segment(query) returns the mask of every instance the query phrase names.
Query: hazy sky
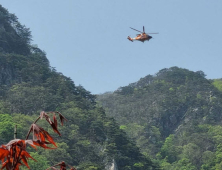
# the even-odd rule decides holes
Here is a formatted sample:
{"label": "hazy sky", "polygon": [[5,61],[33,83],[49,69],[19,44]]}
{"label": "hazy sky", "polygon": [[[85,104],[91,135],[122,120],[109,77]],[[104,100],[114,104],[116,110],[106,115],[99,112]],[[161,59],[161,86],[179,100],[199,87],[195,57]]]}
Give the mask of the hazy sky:
{"label": "hazy sky", "polygon": [[[209,79],[218,78],[222,78],[222,0],[116,0],[43,0],[0,0],[0,4],[18,17],[21,24],[25,25],[31,30],[33,37],[33,44],[37,44],[39,48],[45,51],[52,67],[55,67],[57,71],[72,79],[76,85],[80,84],[87,90],[95,94],[116,90],[119,86],[125,86],[136,81],[149,74],[153,75],[161,69],[176,66],[194,71],[203,70]],[[132,38],[138,33],[129,28],[129,26],[142,31],[142,26],[145,26],[146,32],[159,32],[159,34],[152,35],[154,39],[144,43],[140,42],[131,42],[126,39],[129,34]]]}

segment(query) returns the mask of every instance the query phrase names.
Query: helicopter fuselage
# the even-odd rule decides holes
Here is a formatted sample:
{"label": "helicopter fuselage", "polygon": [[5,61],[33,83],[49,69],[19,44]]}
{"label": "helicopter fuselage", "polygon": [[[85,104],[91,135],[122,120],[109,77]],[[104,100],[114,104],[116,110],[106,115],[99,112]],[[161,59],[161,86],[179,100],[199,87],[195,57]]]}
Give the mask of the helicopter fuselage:
{"label": "helicopter fuselage", "polygon": [[135,39],[143,42],[147,40],[148,41],[153,37],[147,34],[143,33],[142,34],[138,34],[136,38],[135,36]]}
{"label": "helicopter fuselage", "polygon": [[141,33],[143,34],[139,34],[134,38],[132,38],[128,36],[128,39],[133,42],[135,40],[142,41],[140,42],[148,41],[153,37],[145,33]]}

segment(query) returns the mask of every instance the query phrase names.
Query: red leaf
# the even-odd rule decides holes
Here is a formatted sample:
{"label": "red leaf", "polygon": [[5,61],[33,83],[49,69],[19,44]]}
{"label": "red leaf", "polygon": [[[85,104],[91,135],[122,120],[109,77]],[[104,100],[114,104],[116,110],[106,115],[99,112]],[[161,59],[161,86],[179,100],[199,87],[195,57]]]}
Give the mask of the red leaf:
{"label": "red leaf", "polygon": [[39,126],[35,124],[32,124],[31,130],[36,138],[41,142],[46,143],[46,140],[52,144],[56,147],[57,147],[56,143],[54,141],[52,136],[50,136],[50,134],[42,128]]}
{"label": "red leaf", "polygon": [[37,148],[33,140],[26,140],[26,143],[30,145],[32,147],[37,150]]}
{"label": "red leaf", "polygon": [[[41,118],[45,118],[48,123],[50,124],[53,129],[55,133],[59,134],[61,137],[60,131],[59,133],[57,125],[57,121],[56,117],[55,112],[47,112],[49,113],[42,111],[40,114],[40,118],[43,119]],[[48,114],[50,114],[48,113],[53,114],[53,121],[51,121],[51,120]]]}
{"label": "red leaf", "polygon": [[19,166],[23,165],[21,163],[17,163],[17,165],[16,165],[14,170],[19,170]]}
{"label": "red leaf", "polygon": [[22,151],[21,153],[21,157],[20,155],[21,159],[26,166],[30,169],[30,168],[27,162],[27,159],[31,158],[32,159],[37,162],[33,157],[31,157],[29,153],[25,151]]}
{"label": "red leaf", "polygon": [[[10,170],[9,165],[10,162],[8,160],[3,163],[2,164],[1,170],[5,168],[8,170]],[[10,165],[10,167],[11,167],[11,166]]]}
{"label": "red leaf", "polygon": [[58,113],[60,118],[61,124],[63,127],[64,120],[67,121],[68,121],[61,113],[57,111],[56,113]]}
{"label": "red leaf", "polygon": [[[45,170],[53,169],[54,170],[66,170],[66,165],[64,161],[63,161],[59,163],[55,165],[54,165],[51,167]],[[76,169],[69,165],[68,165],[71,169],[69,170],[76,170]],[[60,166],[60,169],[57,169],[54,167],[59,166]]]}
{"label": "red leaf", "polygon": [[54,122],[50,122],[52,123],[50,124],[53,129],[55,133],[59,134],[60,137],[61,135],[59,131],[58,132],[57,121],[55,113],[53,113],[53,118]]}
{"label": "red leaf", "polygon": [[37,141],[33,141],[34,145],[42,147],[45,149],[57,149],[55,148],[51,148],[46,145],[47,144],[52,144],[48,142],[42,142],[38,140]]}
{"label": "red leaf", "polygon": [[0,160],[3,160],[4,162],[5,157],[7,157],[8,156],[10,152],[6,149],[0,148]]}
{"label": "red leaf", "polygon": [[56,116],[54,113],[53,117],[54,123],[57,128],[57,123]]}

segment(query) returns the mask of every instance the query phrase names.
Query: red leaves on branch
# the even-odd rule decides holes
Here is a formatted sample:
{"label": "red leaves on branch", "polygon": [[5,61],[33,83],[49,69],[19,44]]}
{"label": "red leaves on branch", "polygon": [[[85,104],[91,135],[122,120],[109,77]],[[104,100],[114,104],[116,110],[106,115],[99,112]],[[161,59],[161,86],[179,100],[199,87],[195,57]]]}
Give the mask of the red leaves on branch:
{"label": "red leaves on branch", "polygon": [[[60,122],[61,120],[61,124],[63,127],[64,120],[68,121],[67,120],[60,112],[46,112],[42,111],[40,114],[40,118],[42,119],[45,118],[48,123],[50,124],[53,129],[55,133],[59,134],[61,136],[60,132],[58,131],[57,124],[56,114],[55,113],[59,114]],[[50,119],[49,114],[53,114],[53,121]]]}
{"label": "red leaves on branch", "polygon": [[[61,136],[60,132],[58,130],[57,124],[56,113],[58,114],[62,125],[63,125],[65,119],[67,122],[67,119],[59,112],[46,112],[42,111],[37,119],[31,126],[27,135],[26,140],[17,139],[11,140],[8,144],[0,146],[0,159],[2,162],[2,166],[0,170],[4,169],[9,170],[19,170],[19,166],[24,164],[26,166],[30,169],[27,160],[30,159],[36,160],[30,156],[30,155],[26,150],[26,145],[28,144],[32,147],[36,149],[37,149],[36,145],[45,149],[57,149],[55,148],[48,147],[48,145],[51,144],[57,147],[56,143],[54,141],[53,137],[45,130],[41,127],[36,124],[39,119],[46,119],[46,121],[50,124],[53,129],[55,133],[59,134]],[[33,138],[32,140],[28,140],[29,136],[32,132],[33,134]],[[53,122],[50,118],[49,114],[53,114]],[[76,169],[71,169],[74,170]]]}
{"label": "red leaves on branch", "polygon": [[[59,114],[60,119],[62,126],[65,119],[67,122],[67,119],[59,112],[46,112],[42,111],[40,114],[40,115],[36,121],[32,124],[27,136],[26,138],[27,140],[31,132],[33,133],[33,139],[34,145],[36,145],[42,147],[46,149],[54,149],[56,148],[51,148],[46,145],[51,144],[52,144],[56,147],[57,147],[56,143],[54,141],[52,136],[45,130],[41,127],[36,124],[36,122],[40,119],[44,119],[50,124],[53,129],[55,133],[59,134],[61,136],[60,132],[58,130],[57,124],[56,113]],[[53,116],[53,122],[51,119],[49,115],[50,114],[54,115]]]}
{"label": "red leaves on branch", "polygon": [[[45,170],[51,170],[49,169],[56,170],[66,170],[66,165],[64,161],[62,162],[61,162]],[[69,165],[68,165],[71,169],[69,170],[77,170],[75,168]],[[61,169],[57,169],[56,166],[59,166],[60,168]]]}
{"label": "red leaves on branch", "polygon": [[[30,127],[31,131],[32,133],[33,131],[33,141],[39,143],[40,145],[37,146],[41,146],[41,143],[44,144],[52,144],[56,147],[57,147],[56,143],[54,141],[52,136],[50,136],[50,134],[42,128],[39,126],[35,124],[32,124],[31,129]],[[36,144],[35,142],[34,144]]]}
{"label": "red leaves on branch", "polygon": [[23,164],[24,164],[29,168],[27,161],[27,159],[31,158],[31,159],[35,160],[36,159],[32,158],[26,150],[26,144],[30,142],[29,141],[17,139],[13,140],[11,140],[8,144],[4,145],[1,146],[0,151],[0,157],[2,161],[2,165],[1,170],[5,168],[8,170],[19,170],[19,166]]}

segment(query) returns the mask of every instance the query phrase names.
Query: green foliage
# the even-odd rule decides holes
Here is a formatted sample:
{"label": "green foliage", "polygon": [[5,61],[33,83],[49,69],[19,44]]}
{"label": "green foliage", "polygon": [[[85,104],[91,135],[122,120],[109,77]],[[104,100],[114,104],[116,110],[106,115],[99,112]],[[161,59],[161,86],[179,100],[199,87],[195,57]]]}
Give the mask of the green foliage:
{"label": "green foliage", "polygon": [[17,84],[12,86],[9,92],[8,101],[12,106],[11,110],[16,113],[23,113],[32,114],[37,112],[35,111],[47,110],[51,110],[55,109],[58,105],[60,101],[60,97],[52,95],[48,89],[43,87],[44,86],[31,86],[31,85],[27,83],[23,83],[21,84]]}
{"label": "green foliage", "polygon": [[190,163],[189,159],[183,158],[182,159],[177,162],[178,163],[173,164],[172,168],[170,169],[177,170],[197,170],[197,168],[193,165]]}
{"label": "green foliage", "polygon": [[62,102],[76,101],[76,106],[84,108],[88,107],[94,107],[95,103],[95,96],[80,86],[76,87],[72,80],[66,77],[60,73],[57,73],[55,69],[51,69],[48,61],[44,53],[39,50],[35,50],[29,57],[21,55],[15,54],[4,54],[0,53],[0,66],[1,70],[0,77],[1,86],[0,95],[0,99],[4,97],[4,100],[0,104],[4,104],[3,108],[0,108],[5,110],[9,109],[11,113],[16,112],[16,113],[33,114],[37,111],[42,110],[56,110]]}
{"label": "green foliage", "polygon": [[[113,93],[106,93],[98,96],[98,103],[105,108],[108,115],[115,118],[122,128],[132,140],[136,141],[137,146],[141,149],[144,155],[151,155],[151,158],[160,164],[162,168],[167,170],[182,169],[214,169],[220,166],[220,151],[215,149],[222,142],[221,131],[222,131],[220,123],[222,119],[221,113],[222,107],[222,95],[220,91],[221,80],[209,80],[205,78],[205,74],[201,71],[194,72],[176,67],[173,67],[160,70],[155,76],[148,75],[137,82],[132,83],[125,87],[122,87]],[[211,154],[211,158],[207,162],[207,153]],[[133,91],[128,89],[134,89]]]}
{"label": "green foliage", "polygon": [[123,130],[127,128],[127,126],[123,125],[121,125],[120,128],[121,129]]}
{"label": "green foliage", "polygon": [[215,162],[214,163],[215,157],[215,153],[211,151],[207,150],[208,151],[203,152],[202,157],[203,165],[202,163],[201,170],[205,170],[210,169],[212,168]]}
{"label": "green foliage", "polygon": [[72,162],[72,158],[70,154],[69,153],[69,147],[66,143],[62,142],[63,143],[57,143],[58,148],[54,150],[43,150],[43,149],[39,151],[40,156],[41,155],[45,155],[44,156],[46,159],[50,164],[50,165],[54,165],[58,163],[60,161],[64,161],[68,164],[73,164]]}
{"label": "green foliage", "polygon": [[4,143],[2,142],[6,143],[12,139],[13,139],[14,135],[14,129],[15,125],[12,121],[12,117],[10,115],[6,114],[0,114],[0,143]]}
{"label": "green foliage", "polygon": [[222,92],[222,79],[215,79],[212,84],[220,91]]}
{"label": "green foliage", "polygon": [[185,160],[189,160],[190,163],[194,165],[200,166],[199,164],[201,161],[201,157],[202,153],[201,152],[201,148],[199,148],[199,146],[193,143],[189,143],[189,144],[183,146],[183,151],[181,155],[181,157],[187,159]]}
{"label": "green foliage", "polygon": [[0,52],[13,53],[21,54],[26,55],[30,53],[30,49],[31,35],[31,31],[23,25],[21,25],[18,21],[17,17],[13,14],[11,14],[4,8],[0,5],[0,21],[1,25],[0,30],[0,37],[1,41],[0,46]]}
{"label": "green foliage", "polygon": [[85,163],[80,164],[78,167],[79,170],[102,170],[105,168],[100,165],[89,162],[85,162]]}
{"label": "green foliage", "polygon": [[[40,154],[36,152],[31,152],[30,155],[37,161],[31,160],[29,162],[30,169],[37,170],[46,170],[49,166],[50,168],[49,162],[44,155],[45,154]],[[27,170],[29,169],[25,166],[21,166],[21,168],[19,169],[23,170]]]}
{"label": "green foliage", "polygon": [[171,134],[169,137],[167,137],[162,147],[161,148],[160,153],[162,157],[163,158],[165,159],[166,157],[166,160],[170,163],[172,163],[176,161],[179,153],[180,153],[181,148],[176,146],[175,146],[174,142],[175,138],[174,140],[174,135]]}
{"label": "green foliage", "polygon": [[143,168],[144,166],[145,165],[141,162],[137,162],[139,163],[135,163],[133,166],[136,168]]}
{"label": "green foliage", "polygon": [[[171,168],[171,164],[167,161],[166,157],[164,160],[163,158],[160,162],[161,168],[164,170],[170,170]],[[158,155],[160,155],[159,153]],[[158,157],[158,156],[157,155],[157,157]]]}

